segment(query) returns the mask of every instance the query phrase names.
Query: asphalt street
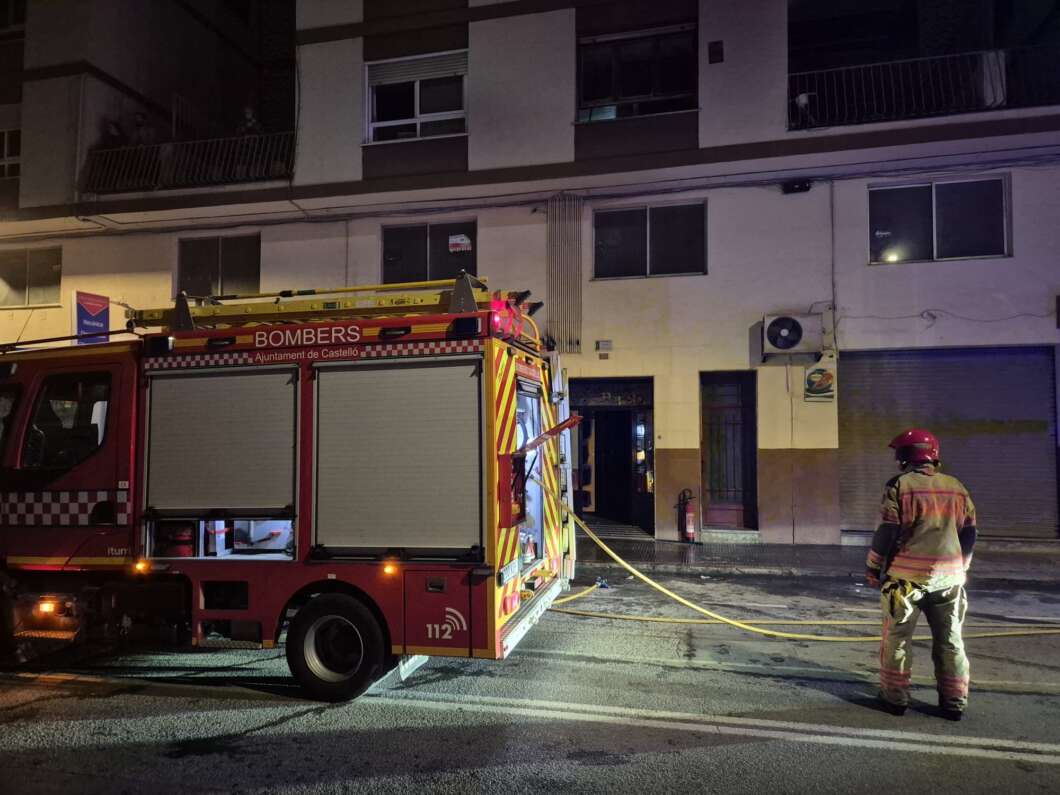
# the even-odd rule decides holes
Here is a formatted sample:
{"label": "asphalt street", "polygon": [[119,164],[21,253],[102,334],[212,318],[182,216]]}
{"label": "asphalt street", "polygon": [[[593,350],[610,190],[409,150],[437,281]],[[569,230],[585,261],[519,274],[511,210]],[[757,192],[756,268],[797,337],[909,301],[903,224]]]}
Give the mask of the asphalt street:
{"label": "asphalt street", "polygon": [[[797,642],[759,638],[725,626],[634,622],[549,613],[504,663],[434,658],[407,681],[377,688],[354,703],[330,706],[304,700],[288,678],[283,651],[132,650],[64,652],[0,674],[0,790],[7,792],[461,792],[575,792],[822,793],[864,790],[1018,793],[1060,791],[1060,636],[969,640],[973,681],[969,712],[960,724],[937,717],[928,645],[917,644],[915,705],[901,718],[874,709],[876,645]],[[746,619],[864,621],[862,626],[778,627],[794,631],[875,634],[877,594],[849,579],[676,577],[663,580],[673,590],[720,613]],[[1060,587],[1034,584],[978,589],[972,584],[968,632],[993,631],[998,626],[1060,623]],[[563,607],[610,613],[694,618],[693,614],[620,574],[605,588]]]}

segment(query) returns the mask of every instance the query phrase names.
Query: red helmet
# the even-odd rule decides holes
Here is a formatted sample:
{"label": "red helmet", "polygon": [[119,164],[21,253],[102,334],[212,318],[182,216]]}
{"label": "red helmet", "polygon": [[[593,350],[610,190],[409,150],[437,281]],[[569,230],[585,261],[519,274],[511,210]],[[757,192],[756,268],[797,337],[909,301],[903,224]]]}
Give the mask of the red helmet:
{"label": "red helmet", "polygon": [[936,463],[939,459],[939,440],[930,432],[923,429],[909,429],[898,435],[889,443],[889,447],[896,450],[896,456],[901,462],[920,463]]}

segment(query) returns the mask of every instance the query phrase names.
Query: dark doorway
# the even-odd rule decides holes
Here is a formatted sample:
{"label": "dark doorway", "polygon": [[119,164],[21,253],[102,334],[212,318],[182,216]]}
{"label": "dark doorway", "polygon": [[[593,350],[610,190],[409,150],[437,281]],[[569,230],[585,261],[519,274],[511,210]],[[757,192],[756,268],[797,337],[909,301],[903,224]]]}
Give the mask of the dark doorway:
{"label": "dark doorway", "polygon": [[650,533],[654,531],[654,483],[653,460],[652,384],[649,379],[571,379],[571,408],[585,418],[577,430],[576,479],[576,510],[589,521],[595,519],[605,523],[616,533],[616,527],[624,526]]}
{"label": "dark doorway", "polygon": [[704,527],[757,529],[757,498],[756,385],[754,371],[701,373],[701,399],[702,421],[701,460],[703,507],[702,523]]}

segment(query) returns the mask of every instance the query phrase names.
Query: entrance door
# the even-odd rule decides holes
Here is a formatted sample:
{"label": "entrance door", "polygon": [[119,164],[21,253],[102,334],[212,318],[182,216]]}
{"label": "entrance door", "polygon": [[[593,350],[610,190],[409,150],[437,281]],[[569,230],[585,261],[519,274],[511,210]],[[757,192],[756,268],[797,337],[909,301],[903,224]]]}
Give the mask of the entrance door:
{"label": "entrance door", "polygon": [[701,462],[703,503],[702,508],[703,527],[740,528],[757,529],[756,411],[755,372],[717,372],[701,374],[701,405],[702,415]]}
{"label": "entrance door", "polygon": [[570,383],[571,407],[584,418],[577,432],[579,442],[576,495],[576,506],[582,515],[652,532],[654,528],[653,428],[651,403],[652,385],[648,379],[572,379]]}

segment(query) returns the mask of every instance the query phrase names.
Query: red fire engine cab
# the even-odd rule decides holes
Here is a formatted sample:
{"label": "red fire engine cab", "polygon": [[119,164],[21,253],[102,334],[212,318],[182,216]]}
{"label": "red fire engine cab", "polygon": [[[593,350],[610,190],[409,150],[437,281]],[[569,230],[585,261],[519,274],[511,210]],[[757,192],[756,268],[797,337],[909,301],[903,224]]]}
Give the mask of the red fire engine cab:
{"label": "red fire engine cab", "polygon": [[559,495],[569,488],[568,414],[557,356],[544,349],[524,294],[491,294],[482,281],[463,275],[451,281],[211,298],[192,307],[182,295],[172,309],[129,311],[130,340],[60,347],[25,344],[0,347],[0,641],[9,649],[28,638],[116,633],[147,623],[185,633],[193,644],[272,648],[284,639],[291,673],[313,697],[332,701],[355,697],[393,666],[433,655],[503,660],[573,577],[574,529]]}

